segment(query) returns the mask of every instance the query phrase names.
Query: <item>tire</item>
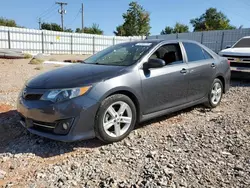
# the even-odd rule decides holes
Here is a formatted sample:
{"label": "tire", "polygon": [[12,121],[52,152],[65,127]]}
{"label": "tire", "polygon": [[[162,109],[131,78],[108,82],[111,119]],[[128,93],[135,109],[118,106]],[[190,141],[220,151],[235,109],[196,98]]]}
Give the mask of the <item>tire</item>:
{"label": "tire", "polygon": [[106,143],[111,143],[120,141],[129,135],[129,134],[134,128],[136,121],[136,109],[135,105],[131,99],[125,95],[119,94],[115,94],[105,99],[101,104],[98,110],[95,121],[95,125],[94,127],[96,136],[101,140]]}
{"label": "tire", "polygon": [[213,83],[209,91],[208,96],[208,101],[205,105],[210,108],[215,108],[220,104],[223,94],[223,85],[221,81],[221,80],[216,78],[213,82]]}

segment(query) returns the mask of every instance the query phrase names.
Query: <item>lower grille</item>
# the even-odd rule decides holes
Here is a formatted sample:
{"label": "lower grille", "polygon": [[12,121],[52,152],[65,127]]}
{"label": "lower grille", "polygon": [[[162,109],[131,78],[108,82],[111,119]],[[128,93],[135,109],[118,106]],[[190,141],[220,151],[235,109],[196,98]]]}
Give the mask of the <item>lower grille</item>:
{"label": "lower grille", "polygon": [[33,121],[33,126],[31,127],[32,129],[45,132],[54,133],[54,130],[56,126],[56,123],[50,123],[37,121]]}
{"label": "lower grille", "polygon": [[230,65],[232,67],[249,67],[250,69],[250,63],[241,63],[231,62]]}

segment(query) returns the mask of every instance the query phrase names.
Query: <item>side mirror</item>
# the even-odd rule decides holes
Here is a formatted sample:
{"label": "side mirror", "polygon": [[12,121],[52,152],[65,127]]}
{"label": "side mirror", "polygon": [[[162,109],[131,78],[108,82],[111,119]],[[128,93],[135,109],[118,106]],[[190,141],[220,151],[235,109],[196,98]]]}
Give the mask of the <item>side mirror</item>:
{"label": "side mirror", "polygon": [[225,49],[231,48],[231,45],[227,45]]}
{"label": "side mirror", "polygon": [[164,60],[160,59],[149,59],[149,61],[148,62],[143,64],[143,69],[158,68],[164,67],[166,64]]}

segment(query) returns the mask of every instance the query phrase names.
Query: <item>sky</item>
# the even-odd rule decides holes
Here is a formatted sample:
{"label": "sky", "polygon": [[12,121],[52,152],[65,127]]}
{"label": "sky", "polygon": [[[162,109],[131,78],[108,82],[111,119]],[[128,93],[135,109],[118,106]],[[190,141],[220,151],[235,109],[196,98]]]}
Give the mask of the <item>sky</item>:
{"label": "sky", "polygon": [[[177,22],[189,25],[191,32],[193,27],[190,24],[190,19],[198,17],[205,12],[205,10],[211,7],[214,7],[226,14],[231,21],[231,24],[238,27],[241,25],[249,29],[250,25],[250,0],[137,0],[137,2],[143,6],[150,14],[151,22],[151,35],[159,34],[166,26],[172,26]],[[69,4],[65,8],[66,11],[64,25],[65,27],[74,29],[81,26],[81,12],[80,14],[81,3],[84,3],[84,22],[85,26],[90,26],[94,23],[99,24],[99,27],[103,30],[105,35],[113,35],[113,32],[117,26],[123,23],[122,14],[128,10],[128,4],[133,0],[61,0],[65,2]],[[54,22],[60,24],[60,15],[58,12],[59,6],[55,4],[55,0],[1,0],[0,11],[0,17],[14,19],[18,25],[30,28],[38,29],[38,19],[40,16],[43,22]]]}

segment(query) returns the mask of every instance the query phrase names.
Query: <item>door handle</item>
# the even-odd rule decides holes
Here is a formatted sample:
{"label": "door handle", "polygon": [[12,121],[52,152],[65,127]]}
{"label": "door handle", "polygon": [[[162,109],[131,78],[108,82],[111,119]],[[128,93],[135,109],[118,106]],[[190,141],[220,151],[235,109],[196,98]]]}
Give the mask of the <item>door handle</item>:
{"label": "door handle", "polygon": [[215,63],[212,63],[211,66],[213,68],[217,67],[216,66]]}
{"label": "door handle", "polygon": [[180,72],[180,73],[185,74],[187,73],[187,71],[184,67]]}

